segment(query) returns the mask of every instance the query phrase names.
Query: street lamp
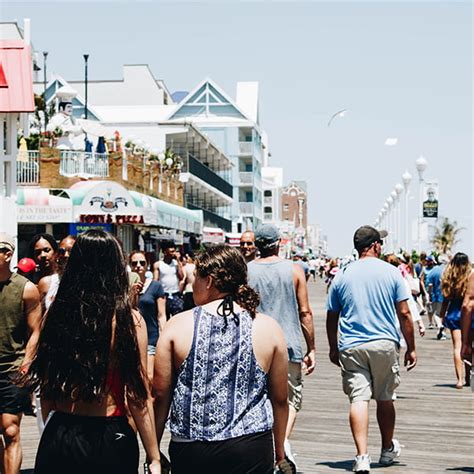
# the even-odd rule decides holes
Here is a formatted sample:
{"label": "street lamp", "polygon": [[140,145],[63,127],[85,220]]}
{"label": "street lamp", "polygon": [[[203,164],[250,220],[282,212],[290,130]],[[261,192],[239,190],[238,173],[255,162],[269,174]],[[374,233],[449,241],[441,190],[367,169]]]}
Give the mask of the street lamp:
{"label": "street lamp", "polygon": [[404,186],[405,200],[405,246],[408,251],[409,239],[409,225],[408,206],[408,202],[409,186],[411,182],[412,178],[412,175],[406,170],[402,176],[403,186]]}
{"label": "street lamp", "polygon": [[421,229],[423,221],[423,211],[422,207],[423,207],[422,203],[423,199],[423,174],[427,167],[428,163],[426,159],[421,155],[415,162],[416,168],[418,173],[419,181],[419,203],[418,216],[419,214],[418,223],[418,251],[421,252]]}
{"label": "street lamp", "polygon": [[47,51],[43,51],[43,73],[44,71],[43,80],[44,90],[43,94],[44,108],[44,126],[46,132],[47,123],[48,121],[47,112],[46,98],[47,78],[47,61],[48,53]]}
{"label": "street lamp", "polygon": [[84,59],[85,63],[85,71],[84,69],[85,75],[85,118],[87,121],[88,117],[88,62],[89,54],[83,54]]}
{"label": "street lamp", "polygon": [[394,252],[399,246],[399,216],[398,195],[397,193],[394,189],[390,194],[393,200],[393,218],[394,224],[393,222],[394,232],[393,240],[394,248]]}
{"label": "street lamp", "polygon": [[393,203],[393,199],[390,195],[386,200],[387,207],[388,223],[388,246],[390,250],[392,250],[393,238],[393,216],[392,211]]}
{"label": "street lamp", "polygon": [[164,163],[166,157],[164,152],[161,152],[157,154],[158,158],[159,166],[160,170],[158,184],[158,192],[159,194],[162,193],[162,181],[163,165],[163,161]]}
{"label": "street lamp", "polygon": [[402,237],[401,222],[401,195],[403,192],[403,185],[399,183],[398,182],[395,186],[394,190],[397,195],[397,215],[398,237],[398,241],[399,247],[403,247],[401,235]]}

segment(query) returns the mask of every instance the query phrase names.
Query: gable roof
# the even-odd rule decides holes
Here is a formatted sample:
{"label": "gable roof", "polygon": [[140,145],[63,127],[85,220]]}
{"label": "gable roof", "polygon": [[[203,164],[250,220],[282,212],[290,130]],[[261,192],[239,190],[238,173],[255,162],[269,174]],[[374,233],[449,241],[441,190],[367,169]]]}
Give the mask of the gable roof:
{"label": "gable roof", "polygon": [[31,48],[22,40],[0,40],[0,67],[2,71],[2,82],[0,85],[0,112],[33,112],[35,109],[32,82],[32,71]]}
{"label": "gable roof", "polygon": [[195,116],[218,117],[229,117],[254,122],[254,120],[240,109],[233,99],[231,99],[211,78],[206,78],[197,85],[178,105],[169,115],[168,120],[172,120]]}

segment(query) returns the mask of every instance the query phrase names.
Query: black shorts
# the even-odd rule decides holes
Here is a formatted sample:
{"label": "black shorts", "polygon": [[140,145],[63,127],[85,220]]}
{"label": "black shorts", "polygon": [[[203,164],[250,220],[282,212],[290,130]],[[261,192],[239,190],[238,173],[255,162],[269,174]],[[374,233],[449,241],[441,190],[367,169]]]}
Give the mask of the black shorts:
{"label": "black shorts", "polygon": [[272,474],[274,470],[274,455],[272,431],[267,431],[250,435],[219,441],[207,442],[203,441],[185,442],[170,441],[169,451],[173,474],[205,473],[210,474],[245,474],[249,473],[260,474]]}
{"label": "black shorts", "polygon": [[108,417],[82,416],[58,412],[55,412],[47,424],[41,438],[37,453],[34,472],[38,474],[103,474],[107,473],[120,474],[138,474],[139,450],[136,435],[125,417]]}
{"label": "black shorts", "polygon": [[7,374],[0,374],[0,414],[11,414],[15,415],[26,412],[31,411],[31,406],[30,391],[25,388],[20,388],[11,381],[12,376]]}

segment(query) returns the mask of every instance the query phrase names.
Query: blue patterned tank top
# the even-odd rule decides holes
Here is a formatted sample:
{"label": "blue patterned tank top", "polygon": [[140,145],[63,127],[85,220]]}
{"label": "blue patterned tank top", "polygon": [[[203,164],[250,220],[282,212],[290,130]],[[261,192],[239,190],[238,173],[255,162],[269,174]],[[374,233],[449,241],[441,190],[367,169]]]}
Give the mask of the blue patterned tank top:
{"label": "blue patterned tank top", "polygon": [[173,437],[186,440],[219,441],[269,430],[273,424],[273,414],[271,404],[268,398],[268,377],[258,364],[253,351],[252,340],[252,317],[245,310],[235,318],[211,314],[201,307],[196,307],[194,311],[194,333],[192,346],[188,356],[180,367],[171,405],[169,427]]}

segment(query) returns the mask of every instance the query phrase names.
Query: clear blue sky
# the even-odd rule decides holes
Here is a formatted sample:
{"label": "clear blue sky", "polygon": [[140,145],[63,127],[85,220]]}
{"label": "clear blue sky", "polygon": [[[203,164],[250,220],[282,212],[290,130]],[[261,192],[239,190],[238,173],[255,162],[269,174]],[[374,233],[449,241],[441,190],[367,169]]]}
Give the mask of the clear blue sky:
{"label": "clear blue sky", "polygon": [[[36,49],[49,51],[48,68],[69,80],[83,77],[83,53],[90,53],[90,79],[120,79],[124,63],[148,63],[156,77],[164,79],[170,90],[191,90],[203,77],[212,77],[233,97],[237,80],[256,80],[260,82],[261,125],[268,132],[273,165],[284,167],[285,180],[304,179],[308,181],[310,222],[319,223],[329,238],[331,251],[338,254],[350,253],[353,230],[361,224],[373,222],[385,200],[406,168],[415,176],[414,160],[422,153],[429,161],[426,177],[440,180],[440,214],[456,220],[465,229],[458,249],[473,253],[472,83],[472,2],[384,2],[318,2],[231,1],[221,0],[205,2],[32,2],[3,2],[0,11],[2,21],[31,17],[33,42]],[[327,127],[328,117],[343,107],[351,112]],[[386,137],[399,137],[399,145],[390,148],[383,145]],[[411,200],[411,213],[414,218],[416,200]],[[417,194],[415,178],[411,190]]]}

